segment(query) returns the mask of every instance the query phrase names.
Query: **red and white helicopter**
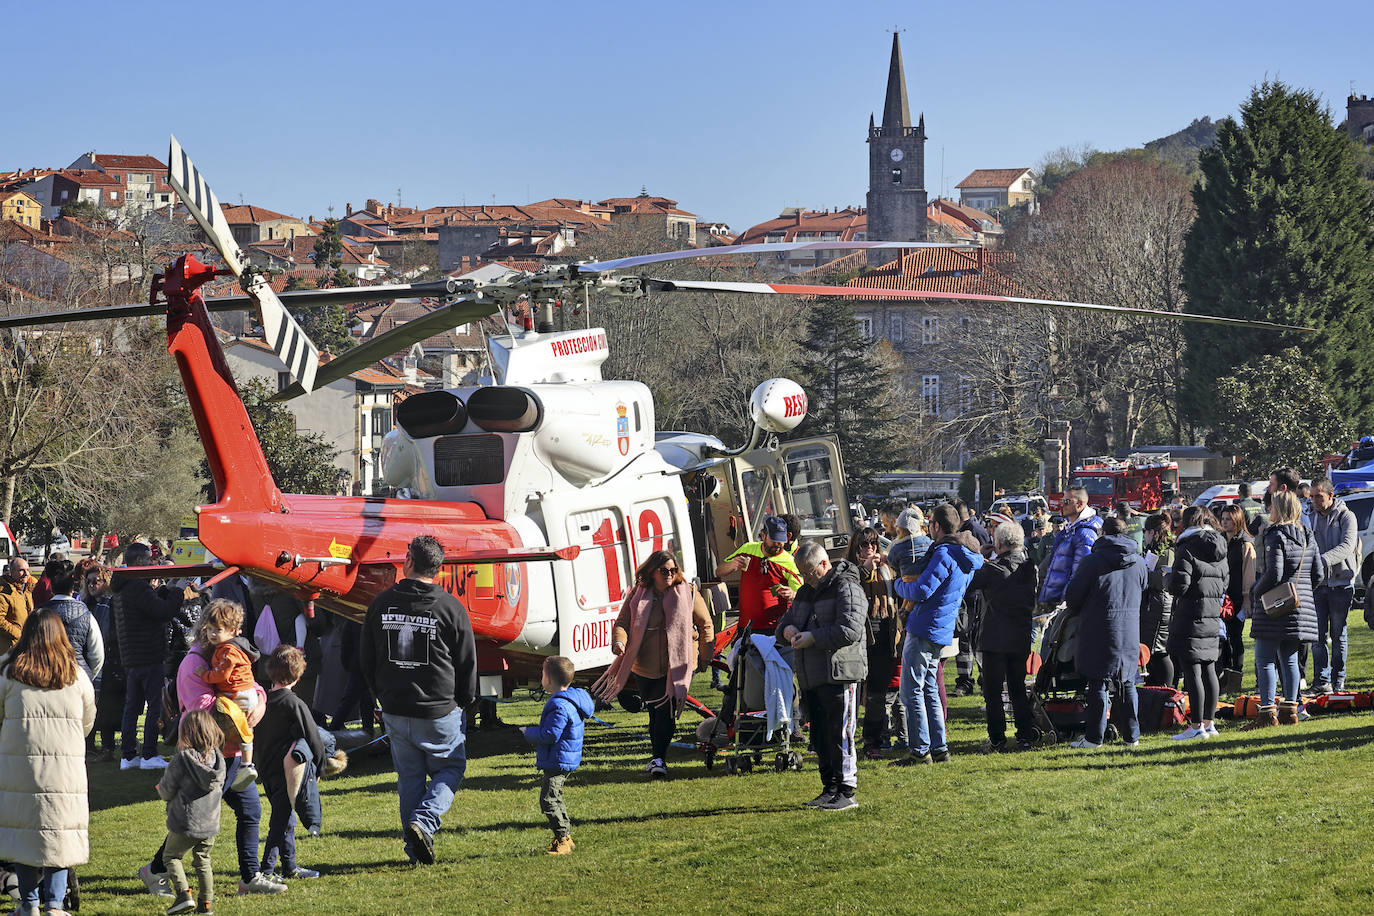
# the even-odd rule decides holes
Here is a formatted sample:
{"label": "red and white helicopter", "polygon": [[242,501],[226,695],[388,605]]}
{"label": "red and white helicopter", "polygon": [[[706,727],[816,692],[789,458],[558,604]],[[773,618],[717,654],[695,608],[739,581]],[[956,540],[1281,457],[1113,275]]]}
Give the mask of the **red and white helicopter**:
{"label": "red and white helicopter", "polygon": [[[1,327],[165,314],[169,351],[176,360],[212,473],[216,502],[196,508],[200,540],[222,565],[182,569],[216,580],[241,572],[301,597],[307,604],[359,620],[376,594],[397,581],[409,541],[422,533],[436,536],[447,552],[439,582],[464,602],[478,638],[484,693],[496,692],[499,676],[553,654],[567,655],[581,670],[609,664],[612,622],[640,561],[653,549],[671,549],[690,578],[758,530],[763,515],[795,512],[830,549],[843,547],[849,524],[841,458],[832,438],[778,442],[775,434],[793,430],[806,416],[806,393],[787,378],[763,381],[750,398],[755,431],[749,445],[734,450],[709,435],[656,430],[653,398],[644,383],[601,378],[610,343],[603,329],[552,330],[552,302],[584,298],[591,290],[632,299],[653,291],[712,291],[882,299],[956,299],[1164,317],[1272,330],[1305,330],[1264,322],[1039,299],[772,283],[658,280],[635,271],[659,263],[702,256],[753,255],[810,248],[884,248],[949,247],[907,242],[785,243],[720,247],[548,267],[483,283],[464,280],[275,294],[262,276],[246,270],[215,196],[177,141],[171,138],[169,180],[227,266],[212,268],[187,253],[154,278],[148,304],[0,318]],[[411,499],[284,494],[277,488],[210,321],[209,312],[256,308],[269,343],[296,381],[287,394],[300,396],[450,328],[498,313],[526,298],[539,313],[537,329],[514,327],[489,341],[492,375],[477,386],[420,393],[401,403],[383,449],[383,475]],[[440,296],[443,306],[321,365],[315,348],[286,306]],[[198,288],[226,273],[239,278],[247,295],[204,300]]]}

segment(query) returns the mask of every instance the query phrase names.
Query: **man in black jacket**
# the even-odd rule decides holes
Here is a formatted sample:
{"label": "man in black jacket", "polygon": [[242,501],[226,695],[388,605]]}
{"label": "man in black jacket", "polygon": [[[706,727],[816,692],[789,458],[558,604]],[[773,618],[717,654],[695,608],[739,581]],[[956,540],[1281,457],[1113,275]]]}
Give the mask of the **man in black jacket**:
{"label": "man in black jacket", "polygon": [[434,863],[433,838],[460,785],[466,769],[464,710],[477,696],[477,667],[474,635],[467,613],[459,601],[433,582],[443,564],[444,550],[435,537],[419,536],[409,544],[401,582],[379,595],[369,607],[359,651],[362,674],[382,707],[397,776],[406,853],[412,862]]}
{"label": "man in black jacket", "polygon": [[[116,570],[111,583],[113,612],[126,682],[121,738],[122,770],[166,768],[167,761],[157,754],[158,719],[164,682],[164,663],[168,650],[168,624],[181,610],[185,594],[179,589],[153,588],[148,579],[121,576]],[[125,551],[125,565],[133,568],[151,565],[151,551],[148,545],[134,542]],[[146,711],[141,755],[136,755],[138,740],[138,717]]]}

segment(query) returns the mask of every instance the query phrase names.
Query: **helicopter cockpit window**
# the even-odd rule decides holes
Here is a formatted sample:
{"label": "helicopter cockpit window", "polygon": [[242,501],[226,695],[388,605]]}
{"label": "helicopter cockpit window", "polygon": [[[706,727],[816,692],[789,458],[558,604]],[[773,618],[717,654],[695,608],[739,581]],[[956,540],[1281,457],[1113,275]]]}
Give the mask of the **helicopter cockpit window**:
{"label": "helicopter cockpit window", "polygon": [[759,535],[765,516],[778,514],[774,496],[773,480],[774,476],[771,469],[764,468],[744,470],[741,474],[742,490],[742,499],[748,526],[748,539],[753,539]]}
{"label": "helicopter cockpit window", "polygon": [[835,499],[832,463],[827,449],[818,446],[813,448],[798,448],[786,453],[786,468],[794,511],[802,520],[803,536],[811,536],[833,533],[839,530],[838,513],[841,509]]}
{"label": "helicopter cockpit window", "polygon": [[470,486],[501,483],[504,479],[504,447],[500,435],[486,435],[467,435],[445,436],[435,440],[434,455],[435,483],[439,486]]}

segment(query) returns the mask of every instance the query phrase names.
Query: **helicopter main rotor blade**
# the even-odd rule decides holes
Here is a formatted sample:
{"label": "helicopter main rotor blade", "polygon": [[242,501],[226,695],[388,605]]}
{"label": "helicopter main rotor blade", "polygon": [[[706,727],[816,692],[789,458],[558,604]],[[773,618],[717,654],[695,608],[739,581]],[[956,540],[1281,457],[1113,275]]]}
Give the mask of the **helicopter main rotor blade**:
{"label": "helicopter main rotor blade", "polygon": [[[317,348],[278,298],[263,275],[255,273],[244,289],[258,307],[267,342],[305,392],[312,390],[319,363]],[[173,135],[170,140],[168,180],[202,228],[227,265],[242,284],[244,269],[240,253],[216,197]]]}
{"label": "helicopter main rotor blade", "polygon": [[[321,387],[351,374],[414,344],[463,324],[484,318],[494,313],[500,306],[489,301],[463,298],[440,307],[426,315],[406,322],[342,354],[319,367],[315,377],[316,387]],[[291,385],[279,392],[272,400],[287,400],[309,392],[299,385]]]}
{"label": "helicopter main rotor blade", "polygon": [[[334,304],[345,304],[413,298],[442,297],[456,294],[458,290],[457,281],[447,279],[413,284],[390,284],[362,287],[347,287],[285,291],[276,295],[279,301],[288,306],[311,307]],[[254,308],[255,304],[249,296],[236,295],[205,299],[207,306],[211,311],[219,311]]]}
{"label": "helicopter main rotor blade", "polygon": [[133,304],[54,312],[19,314],[0,316],[0,328],[52,325],[76,322],[143,317],[166,314],[165,305],[150,305],[146,303]]}
{"label": "helicopter main rotor blade", "polygon": [[937,300],[974,301],[1133,315],[1152,318],[1281,331],[1316,333],[1316,328],[1289,325],[1259,320],[1248,320],[1182,312],[1166,312],[1143,308],[983,294],[930,291],[869,289],[840,286],[757,283],[748,282],[660,280],[650,278],[645,281],[654,289],[666,291],[693,291],[774,294],[889,300]]}
{"label": "helicopter main rotor blade", "polygon": [[972,250],[979,246],[963,243],[893,242],[875,241],[808,241],[752,244],[724,246],[701,249],[691,249],[620,258],[611,260],[574,265],[579,273],[599,273],[670,261],[726,255],[745,255],[812,250],[861,249],[903,249],[944,248]]}

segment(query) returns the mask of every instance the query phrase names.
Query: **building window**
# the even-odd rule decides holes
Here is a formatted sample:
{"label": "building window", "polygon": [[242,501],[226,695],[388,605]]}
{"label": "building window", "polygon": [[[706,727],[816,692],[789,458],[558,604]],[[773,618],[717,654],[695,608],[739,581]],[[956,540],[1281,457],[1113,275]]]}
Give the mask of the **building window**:
{"label": "building window", "polygon": [[922,344],[934,344],[939,342],[939,319],[935,316],[927,316],[922,319]]}
{"label": "building window", "polygon": [[938,416],[940,412],[940,375],[922,375],[922,397],[923,413],[927,415]]}
{"label": "building window", "polygon": [[899,168],[895,168],[891,170],[893,184],[901,184],[902,180],[902,170]]}
{"label": "building window", "polygon": [[960,324],[960,330],[961,334],[966,335],[971,331],[971,319],[966,316],[959,318]]}
{"label": "building window", "polygon": [[277,389],[279,392],[284,390],[292,384],[292,374],[288,371],[279,371],[277,374]]}
{"label": "building window", "polygon": [[972,379],[970,376],[961,375],[959,381],[960,409],[962,413],[966,414],[972,412],[974,405],[974,387]]}
{"label": "building window", "polygon": [[382,441],[387,432],[392,429],[392,412],[390,408],[372,408],[372,416],[371,447],[375,450],[379,450],[382,446]]}
{"label": "building window", "polygon": [[889,317],[889,332],[888,337],[894,348],[902,348],[904,339],[904,320],[902,316],[898,315],[894,315]]}
{"label": "building window", "polygon": [[865,316],[857,316],[856,319],[860,335],[867,340],[872,339],[873,335],[872,322],[872,318]]}

